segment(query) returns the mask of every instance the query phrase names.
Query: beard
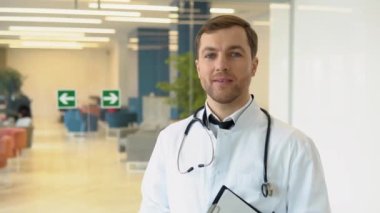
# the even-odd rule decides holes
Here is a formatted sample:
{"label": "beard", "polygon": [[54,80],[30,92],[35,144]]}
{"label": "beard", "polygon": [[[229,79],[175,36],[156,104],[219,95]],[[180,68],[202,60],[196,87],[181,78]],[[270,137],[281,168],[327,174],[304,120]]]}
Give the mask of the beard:
{"label": "beard", "polygon": [[243,94],[245,93],[242,88],[238,85],[231,85],[227,87],[207,84],[209,85],[202,84],[202,86],[207,95],[211,98],[216,102],[222,104],[228,104],[232,103],[236,100]]}

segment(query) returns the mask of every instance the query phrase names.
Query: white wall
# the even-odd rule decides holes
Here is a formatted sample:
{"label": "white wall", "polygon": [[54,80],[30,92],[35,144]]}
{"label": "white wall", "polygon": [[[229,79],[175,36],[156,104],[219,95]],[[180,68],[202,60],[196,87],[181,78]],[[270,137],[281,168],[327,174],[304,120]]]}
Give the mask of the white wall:
{"label": "white wall", "polygon": [[138,88],[137,82],[138,82],[137,51],[133,51],[128,49],[127,45],[129,37],[128,36],[129,33],[126,31],[118,31],[116,36],[112,43],[110,51],[111,58],[110,65],[110,70],[111,70],[109,78],[111,79],[110,89],[120,89],[121,95],[121,105],[127,105],[128,97],[136,97]]}
{"label": "white wall", "polygon": [[110,66],[111,72],[109,77],[111,80],[110,89],[120,89],[121,95],[121,104],[126,106],[128,97],[137,97],[137,81],[138,83],[137,74],[137,52],[135,51],[128,50],[127,46],[128,40],[128,31],[118,31],[116,36],[112,43],[112,47],[110,51],[111,58],[111,62]]}
{"label": "white wall", "polygon": [[88,96],[93,95],[100,95],[100,91],[110,84],[108,77],[109,73],[109,56],[106,50],[102,49],[74,50],[55,50],[21,49],[8,49],[7,56],[7,65],[20,71],[26,78],[22,89],[32,100],[32,108],[34,116],[38,118],[58,119],[57,99],[56,94],[58,89],[75,89],[77,92],[78,104],[83,104],[88,102]]}
{"label": "white wall", "polygon": [[285,121],[289,121],[289,14],[290,10],[279,7],[276,7],[272,5],[270,11],[270,22],[269,57],[269,83],[268,81],[269,93],[268,97],[269,101],[269,110],[273,116],[281,120]]}
{"label": "white wall", "polygon": [[259,65],[256,74],[253,78],[250,87],[250,92],[255,95],[255,99],[261,107],[268,108],[268,97],[269,89],[268,85],[269,77],[269,26],[256,26],[251,24],[255,30],[258,35],[258,52],[257,56],[259,60]]}
{"label": "white wall", "polygon": [[[377,152],[380,148],[379,138],[375,135],[379,128],[377,122],[380,118],[380,75],[378,62],[380,58],[380,40],[379,15],[380,2],[373,0],[356,1],[352,0],[338,0],[334,1],[322,0],[295,0],[296,9],[294,19],[294,43],[291,47],[294,54],[293,65],[292,91],[286,91],[292,96],[291,111],[293,124],[303,130],[313,138],[320,152],[324,167],[329,191],[332,212],[380,212],[380,205],[378,205],[378,192],[380,188],[380,168],[378,164],[380,156]],[[276,91],[275,85],[284,79],[271,79],[270,94],[276,101],[276,96],[283,93]],[[315,5],[324,7],[305,8],[305,6]],[[271,69],[271,75],[275,75],[277,70]],[[276,47],[271,45],[271,51],[276,51]],[[276,9],[270,11],[276,14]]]}

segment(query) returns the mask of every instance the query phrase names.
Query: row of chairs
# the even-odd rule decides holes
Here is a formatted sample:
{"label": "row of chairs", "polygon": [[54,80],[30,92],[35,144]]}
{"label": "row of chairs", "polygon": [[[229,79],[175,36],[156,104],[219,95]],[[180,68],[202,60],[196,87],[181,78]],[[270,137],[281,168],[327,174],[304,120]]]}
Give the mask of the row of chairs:
{"label": "row of chairs", "polygon": [[[14,162],[18,163],[20,158],[21,154],[25,148],[31,147],[31,130],[27,128],[12,128],[9,127],[5,128],[0,128],[0,172],[3,173],[0,178],[0,188],[7,182],[11,181],[5,179],[9,179],[9,163]],[[17,164],[17,169],[19,169],[19,164]]]}
{"label": "row of chairs", "polygon": [[98,116],[90,113],[83,112],[79,109],[71,109],[64,112],[64,123],[69,133],[76,134],[80,134],[88,132],[93,132],[97,131],[98,127]]}
{"label": "row of chairs", "polygon": [[66,128],[70,134],[82,134],[90,132],[98,132],[98,120],[105,124],[106,128],[106,133],[108,137],[111,131],[115,131],[117,136],[126,128],[137,122],[137,114],[129,111],[127,109],[109,110],[92,107],[93,108],[75,109],[71,109],[64,112],[64,123]]}

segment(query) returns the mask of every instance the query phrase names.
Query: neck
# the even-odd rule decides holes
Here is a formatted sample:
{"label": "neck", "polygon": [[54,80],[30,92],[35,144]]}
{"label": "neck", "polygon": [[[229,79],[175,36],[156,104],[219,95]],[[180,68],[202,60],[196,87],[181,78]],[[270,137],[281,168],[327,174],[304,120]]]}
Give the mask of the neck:
{"label": "neck", "polygon": [[216,116],[221,120],[225,119],[225,118],[233,113],[242,107],[247,103],[250,98],[250,95],[248,94],[245,96],[239,97],[233,101],[229,103],[220,103],[214,100],[209,96],[207,96],[207,103],[209,107]]}

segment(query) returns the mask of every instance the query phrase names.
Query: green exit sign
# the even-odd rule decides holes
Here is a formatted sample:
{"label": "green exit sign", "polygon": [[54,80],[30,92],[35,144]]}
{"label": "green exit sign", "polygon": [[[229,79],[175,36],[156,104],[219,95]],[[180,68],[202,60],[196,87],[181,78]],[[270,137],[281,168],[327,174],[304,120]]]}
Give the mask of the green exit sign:
{"label": "green exit sign", "polygon": [[75,108],[76,106],[76,91],[74,90],[58,90],[57,94],[58,106],[59,109],[68,109]]}
{"label": "green exit sign", "polygon": [[101,107],[104,108],[120,108],[120,91],[118,90],[103,90],[102,92],[102,96]]}

